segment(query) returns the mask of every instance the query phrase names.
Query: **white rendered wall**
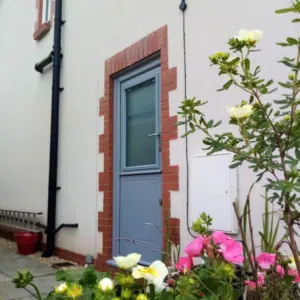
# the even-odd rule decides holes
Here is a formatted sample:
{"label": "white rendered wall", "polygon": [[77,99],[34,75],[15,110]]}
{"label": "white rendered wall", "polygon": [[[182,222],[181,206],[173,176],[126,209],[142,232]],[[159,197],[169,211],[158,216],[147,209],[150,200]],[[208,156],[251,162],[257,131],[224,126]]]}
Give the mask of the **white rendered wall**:
{"label": "white rendered wall", "polygon": [[[103,121],[98,116],[98,99],[104,95],[104,63],[106,59],[167,23],[169,35],[169,67],[177,66],[178,89],[170,93],[170,115],[176,114],[184,93],[182,26],[182,14],[178,7],[180,1],[168,0],[129,0],[125,1],[109,0],[64,0],[64,16],[67,21],[62,30],[63,62],[61,84],[65,89],[61,97],[59,147],[58,185],[62,187],[57,196],[57,224],[79,222],[79,229],[64,229],[57,236],[57,246],[83,254],[101,252],[102,241],[97,229],[97,211],[102,209],[103,196],[98,191],[98,172],[103,170],[103,157],[98,154],[98,135],[103,129]],[[34,64],[46,56],[52,49],[53,29],[38,43],[32,37],[36,13],[34,0],[0,0],[0,163],[1,168],[0,183],[0,208],[43,211],[46,223],[51,96],[52,70],[42,75],[34,71]],[[260,28],[266,33],[260,45],[264,51],[255,55],[257,61],[262,67],[267,78],[272,77],[279,80],[287,71],[276,63],[284,54],[283,49],[275,46],[275,42],[282,40],[285,36],[296,34],[296,28],[289,25],[287,16],[276,16],[272,11],[290,4],[288,0],[259,0],[203,1],[187,0],[186,23],[187,53],[187,96],[211,101],[205,108],[207,115],[219,119],[228,120],[226,106],[239,103],[245,96],[236,90],[225,93],[215,92],[224,82],[215,69],[209,67],[208,56],[215,51],[226,50],[226,42],[229,37],[237,34],[240,28]],[[181,234],[183,246],[191,239],[186,229],[186,183],[185,144],[183,139],[171,142],[171,164],[180,165],[180,191],[171,193],[172,199],[171,210],[172,216],[181,218]],[[239,180],[239,200],[243,202],[254,177],[246,168],[240,168],[238,172]],[[259,229],[263,204],[257,187],[252,195],[255,230]],[[196,155],[202,152],[201,133],[188,138],[189,156]],[[232,130],[228,125],[223,130]],[[182,126],[178,133],[184,133]]]}

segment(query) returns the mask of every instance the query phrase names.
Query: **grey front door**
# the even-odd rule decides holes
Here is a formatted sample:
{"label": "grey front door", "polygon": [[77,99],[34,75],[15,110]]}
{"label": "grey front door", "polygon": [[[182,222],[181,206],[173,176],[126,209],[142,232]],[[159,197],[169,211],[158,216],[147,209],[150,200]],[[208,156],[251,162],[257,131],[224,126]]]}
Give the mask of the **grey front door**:
{"label": "grey front door", "polygon": [[114,195],[114,208],[113,249],[114,255],[126,255],[133,252],[142,253],[142,261],[149,263],[157,259],[161,259],[162,243],[162,209],[161,205],[162,189],[161,160],[160,118],[160,71],[159,62],[155,60],[127,73],[115,78],[114,119]]}

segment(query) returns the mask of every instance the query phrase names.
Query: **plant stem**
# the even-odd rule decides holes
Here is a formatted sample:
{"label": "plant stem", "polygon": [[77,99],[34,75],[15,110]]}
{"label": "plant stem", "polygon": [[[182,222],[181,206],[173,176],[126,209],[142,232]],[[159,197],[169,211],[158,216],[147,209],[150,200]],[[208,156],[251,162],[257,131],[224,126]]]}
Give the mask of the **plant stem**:
{"label": "plant stem", "polygon": [[300,264],[297,245],[295,238],[295,234],[293,226],[293,221],[291,220],[289,220],[291,217],[291,213],[289,210],[288,213],[288,229],[290,240],[290,247],[294,258],[298,273],[300,274]]}
{"label": "plant stem", "polygon": [[[286,146],[285,144],[284,153],[285,153],[288,148],[290,139],[290,137],[294,121],[294,117],[297,106],[298,105],[294,103],[292,106],[291,111],[290,118],[291,116],[290,126],[287,137]],[[298,93],[297,89],[298,79],[298,73],[299,73],[298,69],[296,70],[295,71],[295,76],[293,81],[294,87],[293,85],[293,90],[292,99],[294,100]],[[296,65],[298,65],[300,61],[300,47],[298,47],[298,52],[296,61]]]}
{"label": "plant stem", "polygon": [[245,230],[243,227],[242,223],[242,219],[239,212],[238,207],[236,202],[234,202],[233,205],[234,209],[238,222],[238,224],[242,240],[243,245],[246,253],[247,255],[251,270],[253,273],[254,275],[255,270],[251,255],[250,251],[247,244],[247,240],[245,232]]}
{"label": "plant stem", "polygon": [[34,289],[36,293],[39,300],[42,300],[42,298],[39,290],[35,284],[31,282],[27,285],[29,285],[32,286]]}

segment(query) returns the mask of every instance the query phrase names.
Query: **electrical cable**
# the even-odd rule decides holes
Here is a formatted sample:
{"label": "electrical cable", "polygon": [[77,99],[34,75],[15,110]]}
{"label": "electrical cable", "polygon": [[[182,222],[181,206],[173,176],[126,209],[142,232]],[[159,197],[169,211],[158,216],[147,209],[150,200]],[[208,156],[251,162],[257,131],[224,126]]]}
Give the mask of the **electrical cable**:
{"label": "electrical cable", "polygon": [[[190,194],[189,181],[190,176],[189,163],[189,156],[188,141],[188,137],[186,134],[185,138],[185,149],[186,171],[186,224],[188,232],[192,237],[196,238],[196,235],[192,232],[190,227],[189,226],[189,198]],[[187,4],[183,1],[182,1],[179,8],[182,10],[182,22],[183,44],[184,74],[184,99],[187,99],[187,65],[186,44],[186,26],[185,11],[187,7]],[[185,116],[185,134],[188,130],[187,125],[187,120]]]}

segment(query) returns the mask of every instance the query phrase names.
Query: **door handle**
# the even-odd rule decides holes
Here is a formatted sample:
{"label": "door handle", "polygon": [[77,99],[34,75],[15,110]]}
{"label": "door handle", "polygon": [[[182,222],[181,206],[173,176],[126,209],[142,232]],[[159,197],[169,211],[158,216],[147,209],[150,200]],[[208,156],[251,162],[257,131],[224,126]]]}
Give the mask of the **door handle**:
{"label": "door handle", "polygon": [[157,133],[153,133],[148,135],[148,137],[156,136],[160,136],[160,133],[158,131]]}
{"label": "door handle", "polygon": [[162,198],[159,198],[159,205],[162,206]]}
{"label": "door handle", "polygon": [[158,142],[159,152],[161,152],[161,133],[159,132],[155,133],[152,133],[147,136],[150,137],[156,136],[158,138]]}

